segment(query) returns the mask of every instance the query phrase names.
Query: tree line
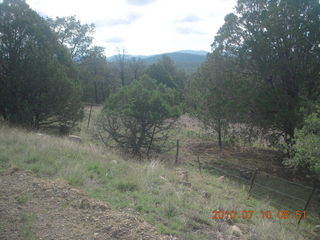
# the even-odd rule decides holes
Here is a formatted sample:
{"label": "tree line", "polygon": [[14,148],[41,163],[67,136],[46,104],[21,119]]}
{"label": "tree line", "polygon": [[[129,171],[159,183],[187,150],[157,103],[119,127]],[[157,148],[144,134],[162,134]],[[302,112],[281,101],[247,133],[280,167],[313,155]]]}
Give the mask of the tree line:
{"label": "tree line", "polygon": [[119,49],[116,61],[108,63],[104,48],[92,45],[94,29],[94,24],[83,24],[73,16],[68,17],[44,18],[30,8],[24,0],[4,0],[0,5],[0,116],[9,122],[37,129],[46,126],[55,124],[63,129],[71,129],[83,115],[83,103],[92,103],[101,104],[118,88],[123,87],[140,78],[145,74],[168,86],[181,89],[180,84],[183,80],[185,74],[176,69],[171,59],[165,56],[157,63],[147,67],[142,60],[134,58],[128,59],[124,49]]}
{"label": "tree line", "polygon": [[318,126],[319,120],[320,70],[320,6],[318,0],[238,0],[234,13],[225,16],[225,22],[220,28],[212,44],[212,52],[208,56],[207,60],[195,74],[189,83],[189,104],[193,113],[211,129],[217,133],[219,144],[222,148],[222,135],[234,141],[249,141],[262,134],[272,146],[282,150],[286,153],[289,159],[286,163],[290,165],[299,165],[319,173],[320,155],[317,145],[320,138]]}

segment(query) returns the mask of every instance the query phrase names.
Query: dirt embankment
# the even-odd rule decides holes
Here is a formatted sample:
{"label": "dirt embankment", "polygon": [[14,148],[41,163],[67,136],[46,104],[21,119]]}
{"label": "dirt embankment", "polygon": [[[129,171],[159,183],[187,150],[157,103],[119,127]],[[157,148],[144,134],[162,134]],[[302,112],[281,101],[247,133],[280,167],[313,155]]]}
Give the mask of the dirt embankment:
{"label": "dirt embankment", "polygon": [[114,211],[106,204],[102,202],[88,198],[85,194],[78,190],[72,188],[68,185],[62,182],[52,182],[34,177],[30,171],[21,171],[12,167],[10,170],[0,175],[0,240],[32,239],[55,240],[62,239],[89,240],[122,239],[175,239],[170,237],[161,235],[150,225],[144,221],[141,217]]}

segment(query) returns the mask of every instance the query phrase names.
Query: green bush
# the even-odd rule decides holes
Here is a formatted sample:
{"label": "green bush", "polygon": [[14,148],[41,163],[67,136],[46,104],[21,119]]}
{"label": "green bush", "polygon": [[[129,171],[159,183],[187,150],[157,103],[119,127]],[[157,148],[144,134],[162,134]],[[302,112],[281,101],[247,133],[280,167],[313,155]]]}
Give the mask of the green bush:
{"label": "green bush", "polygon": [[176,103],[176,91],[168,88],[161,84],[157,84],[155,80],[147,76],[143,76],[140,80],[136,81],[129,85],[120,89],[108,98],[100,115],[98,122],[98,127],[100,134],[103,138],[106,144],[112,142],[126,151],[136,156],[140,157],[144,154],[149,155],[150,151],[159,152],[169,149],[168,144],[169,132],[168,130],[172,128],[176,118],[179,116],[179,109]]}
{"label": "green bush", "polygon": [[317,111],[307,116],[305,119],[303,127],[300,129],[295,131],[295,135],[296,143],[294,147],[295,154],[293,160],[293,165],[298,165],[311,171],[316,174],[320,174],[320,107]]}

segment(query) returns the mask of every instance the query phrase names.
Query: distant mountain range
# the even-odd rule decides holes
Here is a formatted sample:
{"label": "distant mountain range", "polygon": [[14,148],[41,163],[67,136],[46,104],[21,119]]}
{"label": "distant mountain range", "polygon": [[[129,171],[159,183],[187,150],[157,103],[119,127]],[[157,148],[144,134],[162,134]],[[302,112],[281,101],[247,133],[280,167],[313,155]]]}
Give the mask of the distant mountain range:
{"label": "distant mountain range", "polygon": [[[175,63],[178,69],[182,70],[188,73],[191,73],[196,71],[197,69],[206,59],[208,52],[204,51],[186,50],[181,50],[183,51],[179,51],[173,52],[160,54],[147,56],[141,55],[127,55],[126,57],[127,59],[134,58],[139,58],[146,62],[148,64],[152,64],[157,62],[162,56],[162,55],[166,55],[172,59]],[[108,61],[113,62],[115,61],[117,56],[115,55],[108,58]]]}

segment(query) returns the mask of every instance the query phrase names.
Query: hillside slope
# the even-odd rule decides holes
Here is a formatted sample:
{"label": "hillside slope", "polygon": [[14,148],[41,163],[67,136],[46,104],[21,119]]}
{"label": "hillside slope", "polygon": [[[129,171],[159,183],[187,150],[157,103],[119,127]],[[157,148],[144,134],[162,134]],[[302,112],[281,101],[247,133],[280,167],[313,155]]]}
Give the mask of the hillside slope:
{"label": "hillside slope", "polygon": [[44,180],[34,177],[30,171],[21,171],[16,168],[11,168],[0,176],[0,227],[0,240],[33,239],[81,239],[85,240],[126,239],[175,239],[170,237],[158,234],[154,228],[144,221],[141,217],[111,210],[108,204],[90,198],[80,191],[72,188],[68,185],[60,181],[50,181]]}
{"label": "hillside slope", "polygon": [[[103,147],[86,128],[81,133],[82,143],[72,141],[65,137],[52,136],[9,127],[0,123],[0,239],[38,239],[38,235],[45,239],[77,239],[79,232],[87,239],[94,239],[94,236],[107,236],[103,239],[159,239],[173,236],[179,239],[226,239],[241,240],[252,239],[267,240],[271,239],[290,240],[308,239],[314,226],[313,222],[303,221],[297,230],[295,219],[280,220],[275,218],[271,219],[262,218],[259,212],[269,210],[276,214],[277,210],[265,199],[260,200],[253,197],[248,199],[246,185],[205,169],[199,173],[197,165],[193,167],[181,161],[194,161],[194,156],[190,150],[189,140],[196,140],[194,132],[181,129],[176,135],[181,141],[180,167],[169,164],[174,160],[175,152],[161,156],[167,163],[162,163],[158,160],[138,162]],[[238,212],[239,217],[235,219],[212,219],[212,212],[217,209]],[[253,220],[240,218],[243,211],[254,211],[258,214]],[[29,171],[13,171],[12,165]],[[161,235],[157,234],[150,225],[155,227]],[[69,186],[80,189],[83,193],[73,189]],[[33,177],[31,173],[44,180]],[[65,229],[71,229],[69,234]]]}

